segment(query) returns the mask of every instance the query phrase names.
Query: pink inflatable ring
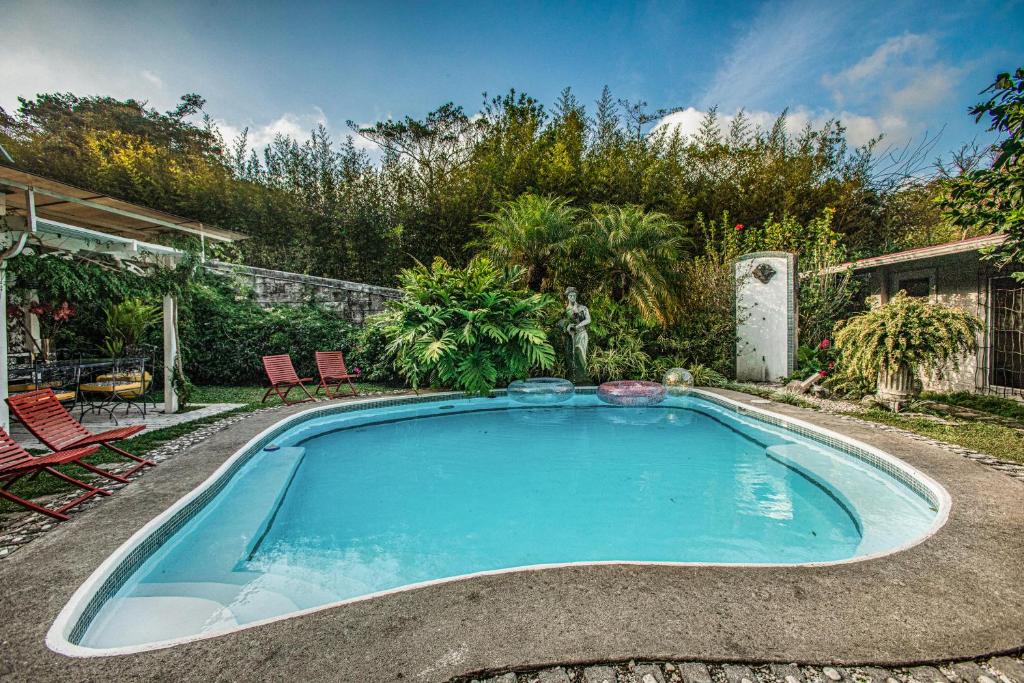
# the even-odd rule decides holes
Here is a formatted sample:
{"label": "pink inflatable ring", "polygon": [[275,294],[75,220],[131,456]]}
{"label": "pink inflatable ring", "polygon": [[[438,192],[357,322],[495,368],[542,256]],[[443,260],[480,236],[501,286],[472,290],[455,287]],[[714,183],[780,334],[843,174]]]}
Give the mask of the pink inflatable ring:
{"label": "pink inflatable ring", "polygon": [[600,400],[611,405],[622,406],[644,406],[655,405],[663,401],[666,395],[666,388],[660,383],[648,381],[637,381],[626,380],[602,383],[598,388],[597,393]]}

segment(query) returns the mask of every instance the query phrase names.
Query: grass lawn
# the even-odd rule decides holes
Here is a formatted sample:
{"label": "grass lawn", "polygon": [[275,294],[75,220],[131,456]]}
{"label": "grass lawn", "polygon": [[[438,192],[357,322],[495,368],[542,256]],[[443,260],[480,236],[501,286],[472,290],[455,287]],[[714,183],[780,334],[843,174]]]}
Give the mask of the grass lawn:
{"label": "grass lawn", "polygon": [[1012,428],[998,424],[968,420],[947,419],[951,424],[938,423],[926,417],[898,414],[879,409],[858,413],[850,413],[852,416],[879,423],[895,426],[934,439],[958,445],[999,458],[1024,464],[1024,434]]}
{"label": "grass lawn", "polygon": [[[1024,433],[1005,423],[991,422],[967,418],[963,419],[942,415],[943,423],[925,416],[893,413],[883,409],[873,409],[868,411],[848,412],[850,416],[878,423],[894,426],[926,437],[961,446],[1002,459],[1024,464]],[[1004,418],[1018,419],[1024,429],[1024,404],[1002,398],[958,392],[954,394],[923,394],[922,398],[941,403],[968,408]],[[729,383],[726,388],[814,410],[814,404],[798,396],[767,387],[744,383]]]}
{"label": "grass lawn", "polygon": [[943,393],[923,392],[920,398],[952,406],[962,407],[1024,423],[1024,402],[988,395],[974,394],[966,392]]}
{"label": "grass lawn", "polygon": [[[281,401],[274,395],[264,403],[259,402],[267,388],[256,386],[241,386],[237,387],[196,387],[191,400],[195,403],[240,403],[244,406],[237,410],[165,428],[143,432],[137,436],[119,443],[124,450],[142,456],[167,442],[231,415],[255,410],[262,407],[280,405]],[[33,479],[24,478],[9,489],[17,495],[27,499],[73,490],[75,487],[44,473]],[[82,468],[74,465],[68,465],[57,468],[72,476],[86,482],[94,480],[109,481],[101,477],[96,477]],[[126,462],[126,459],[105,449],[85,459],[92,464],[100,464],[112,462]],[[360,392],[372,392],[393,389],[385,386],[366,383],[357,383]],[[25,510],[21,506],[0,498],[0,513]],[[158,405],[162,398],[158,396]]]}

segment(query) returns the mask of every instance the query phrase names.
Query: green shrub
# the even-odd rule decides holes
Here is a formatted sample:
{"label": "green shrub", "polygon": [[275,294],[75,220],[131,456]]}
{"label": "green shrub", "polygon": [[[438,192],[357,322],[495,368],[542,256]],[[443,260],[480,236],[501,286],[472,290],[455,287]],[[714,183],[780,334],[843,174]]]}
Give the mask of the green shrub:
{"label": "green shrub", "polygon": [[416,388],[425,383],[461,389],[474,394],[485,394],[499,383],[526,376],[531,371],[552,368],[555,354],[542,325],[545,312],[554,302],[546,295],[532,294],[520,287],[525,271],[521,266],[502,270],[485,258],[473,259],[466,268],[454,268],[438,257],[430,268],[420,265],[403,271],[399,278],[404,294],[401,300],[389,303],[391,317],[385,319],[384,328],[398,371]]}
{"label": "green shrub", "polygon": [[[368,380],[383,382],[395,378],[381,347],[367,332],[334,312],[312,305],[263,309],[248,295],[239,293],[228,279],[209,273],[198,278],[182,295],[179,319],[182,353],[186,374],[196,384],[239,385],[265,382],[261,359],[263,355],[286,353],[291,356],[300,376],[316,376],[315,351],[343,350],[350,370],[359,367]],[[364,346],[368,339],[373,342],[369,348]]]}
{"label": "green shrub", "polygon": [[907,296],[905,292],[900,292],[886,304],[854,317],[837,327],[835,343],[839,352],[843,372],[872,381],[882,369],[894,370],[905,364],[915,372],[920,369],[940,375],[947,366],[956,371],[964,354],[976,349],[976,335],[981,329],[981,323],[976,316],[961,310]]}

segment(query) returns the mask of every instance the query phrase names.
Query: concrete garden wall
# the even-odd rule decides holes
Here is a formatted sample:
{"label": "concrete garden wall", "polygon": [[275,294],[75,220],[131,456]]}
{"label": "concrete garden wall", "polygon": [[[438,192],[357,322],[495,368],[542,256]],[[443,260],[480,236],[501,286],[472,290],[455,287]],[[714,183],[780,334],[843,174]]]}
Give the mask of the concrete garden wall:
{"label": "concrete garden wall", "polygon": [[367,316],[383,311],[385,302],[401,297],[401,290],[340,280],[234,264],[211,260],[206,265],[209,270],[235,278],[253,289],[258,303],[267,308],[280,305],[295,306],[313,302],[338,312],[353,323],[362,323]]}

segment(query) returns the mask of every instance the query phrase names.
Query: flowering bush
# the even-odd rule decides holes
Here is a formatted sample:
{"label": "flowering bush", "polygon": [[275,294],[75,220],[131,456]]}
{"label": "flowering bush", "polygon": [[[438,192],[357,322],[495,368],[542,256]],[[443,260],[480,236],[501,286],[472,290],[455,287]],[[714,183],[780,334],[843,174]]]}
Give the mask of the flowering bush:
{"label": "flowering bush", "polygon": [[940,375],[947,366],[957,370],[962,357],[976,348],[976,336],[983,326],[976,316],[959,309],[929,302],[900,292],[886,304],[854,317],[837,326],[835,341],[845,373],[872,381],[882,369],[893,371],[904,365],[915,372],[920,369]]}
{"label": "flowering bush", "polygon": [[832,350],[831,339],[825,338],[816,346],[801,345],[797,353],[797,370],[794,376],[799,379],[805,379],[815,372],[822,377],[828,376],[836,366]]}

